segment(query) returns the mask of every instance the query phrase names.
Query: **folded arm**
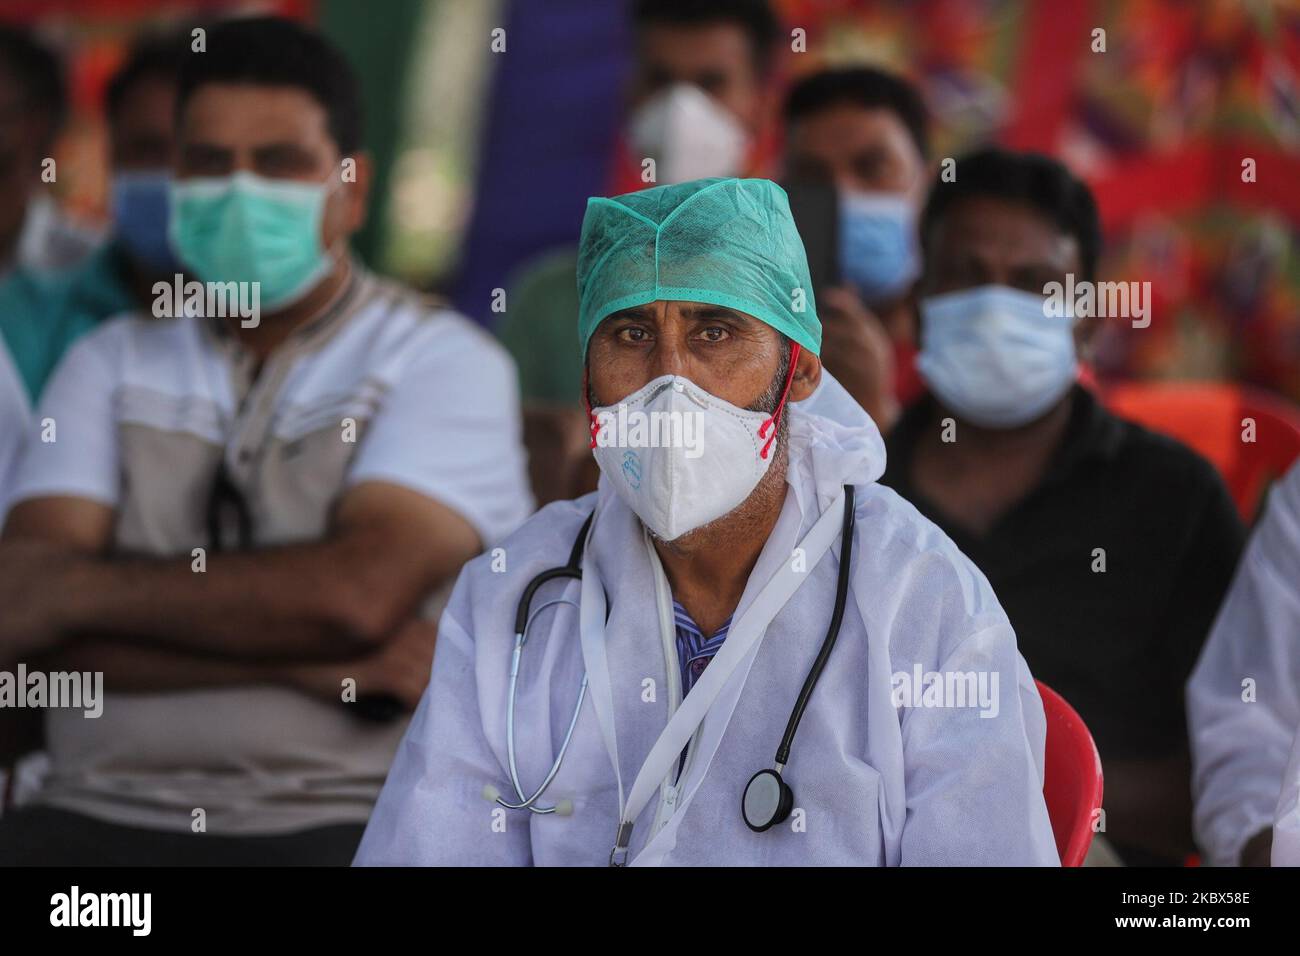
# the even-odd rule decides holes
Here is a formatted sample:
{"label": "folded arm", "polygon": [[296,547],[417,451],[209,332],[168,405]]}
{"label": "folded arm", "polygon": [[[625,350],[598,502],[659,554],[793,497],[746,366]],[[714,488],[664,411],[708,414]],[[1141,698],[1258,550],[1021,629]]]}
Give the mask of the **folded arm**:
{"label": "folded arm", "polygon": [[[465,518],[435,500],[393,484],[366,481],[347,492],[339,503],[329,532],[322,541],[233,554],[206,555],[206,570],[196,571],[189,556],[171,559],[119,558],[105,554],[114,518],[112,509],[85,499],[54,497],[22,501],[10,514],[0,546],[0,596],[9,607],[21,601],[25,610],[0,626],[0,657],[12,659],[88,635],[120,638],[200,655],[216,655],[259,666],[272,662],[353,657],[382,643],[411,617],[427,594],[481,547],[477,534]],[[159,671],[190,666],[180,656],[155,658]]]}

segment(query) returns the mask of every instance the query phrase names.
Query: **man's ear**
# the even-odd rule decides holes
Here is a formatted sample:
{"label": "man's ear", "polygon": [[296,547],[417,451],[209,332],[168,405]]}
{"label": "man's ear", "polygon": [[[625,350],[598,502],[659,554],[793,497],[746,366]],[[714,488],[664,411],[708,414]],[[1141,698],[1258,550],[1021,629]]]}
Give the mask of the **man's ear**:
{"label": "man's ear", "polygon": [[359,151],[341,160],[340,170],[344,202],[344,222],[346,233],[350,235],[361,229],[367,218],[371,188],[373,180],[373,160],[368,152]]}
{"label": "man's ear", "polygon": [[788,401],[795,402],[802,401],[810,397],[820,384],[822,373],[822,364],[818,356],[806,349],[801,348],[792,379]]}
{"label": "man's ear", "polygon": [[1097,334],[1101,326],[1102,319],[1098,316],[1088,316],[1078,320],[1073,330],[1076,352],[1081,361],[1090,362],[1093,357],[1093,349]]}
{"label": "man's ear", "polygon": [[906,333],[906,342],[915,346],[920,340],[920,321],[919,304],[922,297],[922,287],[923,279],[919,276],[911,285],[908,291],[901,301],[900,307],[905,309],[906,320],[899,331]]}

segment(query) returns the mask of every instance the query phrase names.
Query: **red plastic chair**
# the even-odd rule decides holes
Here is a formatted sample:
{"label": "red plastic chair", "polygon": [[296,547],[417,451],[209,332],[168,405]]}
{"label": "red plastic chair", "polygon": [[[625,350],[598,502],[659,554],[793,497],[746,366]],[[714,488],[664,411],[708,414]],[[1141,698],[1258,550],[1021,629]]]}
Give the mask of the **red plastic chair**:
{"label": "red plastic chair", "polygon": [[[1300,409],[1271,393],[1259,389],[1219,383],[1130,383],[1112,387],[1103,393],[1103,400],[1113,413],[1183,442],[1213,463],[1225,481],[1244,521],[1253,521],[1269,483],[1284,473],[1300,454]],[[1243,442],[1243,420],[1248,417],[1255,421],[1255,442]]]}
{"label": "red plastic chair", "polygon": [[1062,866],[1071,867],[1081,866],[1093,839],[1093,813],[1102,806],[1103,776],[1100,757],[1092,737],[1081,717],[1062,697],[1041,681],[1036,682],[1045,713],[1047,727],[1045,749],[1044,795]]}

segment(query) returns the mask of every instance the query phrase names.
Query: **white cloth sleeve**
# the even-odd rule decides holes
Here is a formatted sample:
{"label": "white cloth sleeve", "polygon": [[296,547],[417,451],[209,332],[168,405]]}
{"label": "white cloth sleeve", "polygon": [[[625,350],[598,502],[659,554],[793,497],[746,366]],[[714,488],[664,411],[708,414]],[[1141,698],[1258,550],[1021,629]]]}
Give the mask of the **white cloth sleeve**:
{"label": "white cloth sleeve", "polygon": [[506,772],[488,744],[481,717],[476,674],[474,641],[459,622],[456,610],[466,607],[464,572],[441,619],[430,682],[402,740],[353,862],[355,866],[531,865],[530,812],[504,810],[483,795],[484,785],[507,779]]}
{"label": "white cloth sleeve", "polygon": [[119,339],[122,326],[112,321],[78,340],[64,356],[43,392],[16,467],[9,504],[36,497],[63,496],[83,498],[116,507],[120,491],[118,434],[115,419]]}
{"label": "white cloth sleeve", "polygon": [[901,864],[909,866],[1059,866],[1059,858],[1042,791],[1046,726],[1041,700],[1018,650],[1009,622],[984,628],[962,640],[943,662],[937,673],[985,673],[991,691],[993,675],[997,675],[996,707],[909,707],[902,724],[907,805],[901,850]]}
{"label": "white cloth sleeve", "polygon": [[367,429],[347,478],[348,487],[369,480],[397,483],[439,501],[463,516],[479,534],[485,547],[509,535],[532,511],[533,502],[527,476],[516,373],[511,359],[480,330],[449,326],[428,352],[411,362]]}
{"label": "white cloth sleeve", "polygon": [[1297,464],[1273,490],[1264,516],[1251,539],[1186,691],[1193,757],[1194,830],[1199,845],[1213,865],[1238,865],[1242,847],[1253,835],[1273,825],[1283,774],[1300,719],[1300,468]]}

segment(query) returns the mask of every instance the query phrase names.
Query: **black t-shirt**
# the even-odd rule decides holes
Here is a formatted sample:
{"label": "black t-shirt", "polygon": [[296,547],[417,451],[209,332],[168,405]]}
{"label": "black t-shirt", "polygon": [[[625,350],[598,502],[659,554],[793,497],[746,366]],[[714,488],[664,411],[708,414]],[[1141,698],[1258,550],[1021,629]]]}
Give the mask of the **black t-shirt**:
{"label": "black t-shirt", "polygon": [[[1014,627],[1020,650],[1034,675],[1063,696],[1084,718],[1104,759],[1167,757],[1188,740],[1182,692],[1233,574],[1246,532],[1215,468],[1185,445],[1110,415],[1086,389],[1075,386],[1067,431],[1039,486],[1002,516],[985,535],[974,536],[955,524],[913,488],[910,465],[920,434],[934,419],[934,401],[927,395],[906,410],[887,441],[887,468],[881,482],[894,488],[941,528],[986,575]],[[1094,570],[1098,548],[1104,549],[1105,572]]]}

